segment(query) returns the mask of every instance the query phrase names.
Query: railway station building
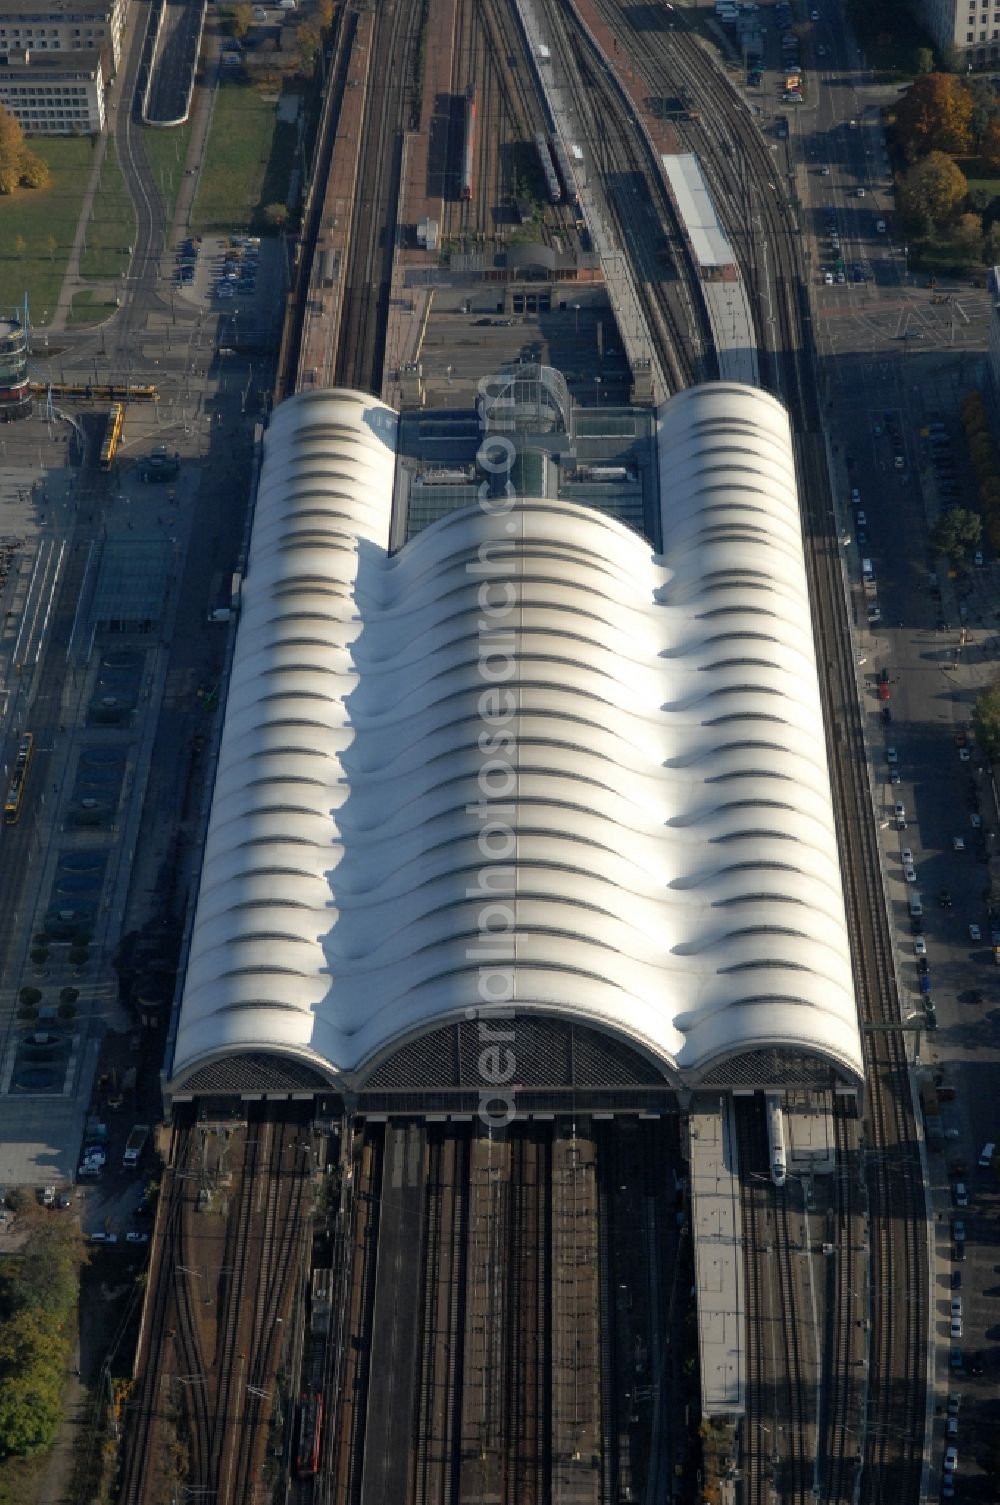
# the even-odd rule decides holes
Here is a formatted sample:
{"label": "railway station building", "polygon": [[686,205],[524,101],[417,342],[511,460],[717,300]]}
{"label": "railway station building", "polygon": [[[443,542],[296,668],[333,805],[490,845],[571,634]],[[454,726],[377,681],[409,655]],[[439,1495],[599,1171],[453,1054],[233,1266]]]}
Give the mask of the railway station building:
{"label": "railway station building", "polygon": [[[363,392],[315,389],[278,407],[266,437],[199,890],[166,1065],[166,1094],[175,1100],[323,1094],[365,1112],[483,1112],[680,1110],[697,1090],[857,1090],[863,1072],[788,420],[778,401],[756,388],[720,381],[680,392],[648,419],[657,515],[627,522],[599,498],[642,471],[642,445],[620,464],[582,456],[559,373],[524,367],[482,393],[475,465],[463,459],[450,479],[455,504],[410,530],[403,515],[416,486],[402,449],[407,419]],[[589,466],[591,486],[571,495],[559,480]]]}

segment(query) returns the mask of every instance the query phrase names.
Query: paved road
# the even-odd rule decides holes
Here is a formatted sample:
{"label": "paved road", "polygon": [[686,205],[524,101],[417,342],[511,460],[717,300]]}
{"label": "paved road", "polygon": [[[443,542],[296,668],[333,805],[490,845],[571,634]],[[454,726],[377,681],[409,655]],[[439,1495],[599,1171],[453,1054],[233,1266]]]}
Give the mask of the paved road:
{"label": "paved road", "polygon": [[148,100],[147,121],[166,125],[183,120],[186,116],[197,63],[202,24],[205,8],[204,0],[166,0],[153,61],[153,77]]}
{"label": "paved road", "polygon": [[[958,1387],[966,1389],[959,1440],[963,1479],[976,1474],[975,1439],[987,1420],[983,1406],[1000,1364],[1000,1331],[994,1218],[1000,1204],[998,1182],[974,1166],[983,1142],[1000,1139],[996,1069],[1000,1056],[1000,970],[991,964],[984,898],[989,868],[977,859],[971,813],[981,814],[988,851],[1000,845],[1000,810],[981,758],[961,761],[954,733],[967,722],[977,690],[1000,676],[1000,564],[992,563],[955,582],[928,553],[928,532],[949,498],[941,494],[921,430],[933,413],[951,427],[959,495],[973,484],[961,447],[957,407],[964,392],[982,383],[988,316],[986,293],[953,283],[931,290],[911,275],[897,229],[879,112],[893,92],[873,86],[836,14],[824,14],[802,60],[820,66],[807,106],[768,105],[789,114],[796,189],[803,204],[802,224],[810,259],[818,374],[824,397],[839,519],[845,539],[845,565],[857,627],[858,672],[872,760],[873,814],[882,831],[887,896],[893,917],[902,1010],[920,1012],[921,1000],[902,863],[903,849],[911,851],[924,906],[924,931],[939,1028],[921,1040],[921,1058],[957,1087],[956,1100],[946,1105],[947,1153],[929,1155],[935,1253],[932,1282],[938,1397],[957,1386],[949,1367],[951,1280],[961,1270],[964,1330]],[[968,1260],[952,1266],[950,1162],[959,1157],[969,1166]],[[859,571],[861,555],[873,560],[883,621],[870,629]],[[837,267],[826,224],[831,213],[848,281],[827,287],[821,269]],[[883,669],[889,676],[891,724],[883,720],[875,681]],[[933,1437],[931,1487],[938,1485],[944,1426]],[[907,809],[907,830],[897,831],[891,811],[898,797]],[[892,786],[885,749],[896,748],[901,781]],[[864,544],[858,547],[859,520],[850,493],[857,487],[864,516]],[[982,1354],[985,1376],[971,1377],[971,1354]],[[979,923],[987,942],[972,943],[968,923]],[[930,571],[938,565],[941,597],[934,594]],[[943,888],[952,895],[951,909],[937,902]],[[867,280],[853,282],[856,261]],[[963,623],[972,642],[959,641]]]}

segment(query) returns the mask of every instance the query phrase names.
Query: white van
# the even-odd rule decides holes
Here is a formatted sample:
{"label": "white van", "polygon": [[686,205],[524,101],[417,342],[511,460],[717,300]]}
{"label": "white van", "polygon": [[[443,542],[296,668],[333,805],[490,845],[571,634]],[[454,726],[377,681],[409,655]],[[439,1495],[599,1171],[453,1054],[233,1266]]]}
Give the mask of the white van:
{"label": "white van", "polygon": [[872,562],[870,558],[863,558],[861,563],[863,580],[866,586],[873,586],[877,583],[875,570]]}
{"label": "white van", "polygon": [[921,917],[923,913],[921,897],[918,893],[913,893],[909,899],[909,912],[911,917]]}
{"label": "white van", "polygon": [[989,1142],[984,1145],[979,1157],[978,1166],[985,1169],[992,1165],[996,1147],[995,1142]]}

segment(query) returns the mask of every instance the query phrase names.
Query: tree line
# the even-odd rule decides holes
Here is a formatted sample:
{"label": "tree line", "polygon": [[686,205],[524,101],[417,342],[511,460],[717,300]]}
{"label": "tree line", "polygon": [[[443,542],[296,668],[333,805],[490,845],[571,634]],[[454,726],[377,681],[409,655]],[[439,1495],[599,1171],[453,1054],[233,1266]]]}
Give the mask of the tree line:
{"label": "tree line", "polygon": [[981,174],[1000,173],[1000,102],[988,79],[931,71],[915,80],[898,102],[893,123],[893,138],[897,154],[906,165],[898,184],[897,203],[909,232],[928,241],[946,242],[958,260],[992,265],[1000,261],[1000,198],[981,188],[970,190],[968,180],[955,158],[978,158]]}
{"label": "tree line", "polygon": [[40,1216],[28,1205],[22,1215],[33,1220],[27,1240],[19,1252],[5,1259],[0,1267],[0,1455],[35,1453],[51,1445],[62,1419],[62,1392],[71,1351],[83,1252],[79,1228],[67,1219],[46,1213]]}

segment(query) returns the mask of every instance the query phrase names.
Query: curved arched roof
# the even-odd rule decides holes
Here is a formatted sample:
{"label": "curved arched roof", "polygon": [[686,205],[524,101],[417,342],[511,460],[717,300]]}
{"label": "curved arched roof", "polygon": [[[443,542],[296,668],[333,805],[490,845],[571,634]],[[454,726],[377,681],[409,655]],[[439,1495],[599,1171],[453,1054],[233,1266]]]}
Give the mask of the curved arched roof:
{"label": "curved arched roof", "polygon": [[853,1075],[862,1070],[787,418],[771,397],[720,382],[675,396],[660,415],[663,555],[609,516],[561,501],[522,499],[507,510],[462,509],[431,525],[395,556],[387,554],[395,459],[395,413],[354,392],[303,393],[277,409],[267,440],[205,859],[174,1057],[174,1081],[221,1054],[271,1048],[323,1067],[332,1080],[357,1079],[390,1046],[476,1006],[481,988],[510,984],[513,1004],[579,1019],[623,1035],[692,1080],[724,1056],[774,1044],[822,1054]]}

